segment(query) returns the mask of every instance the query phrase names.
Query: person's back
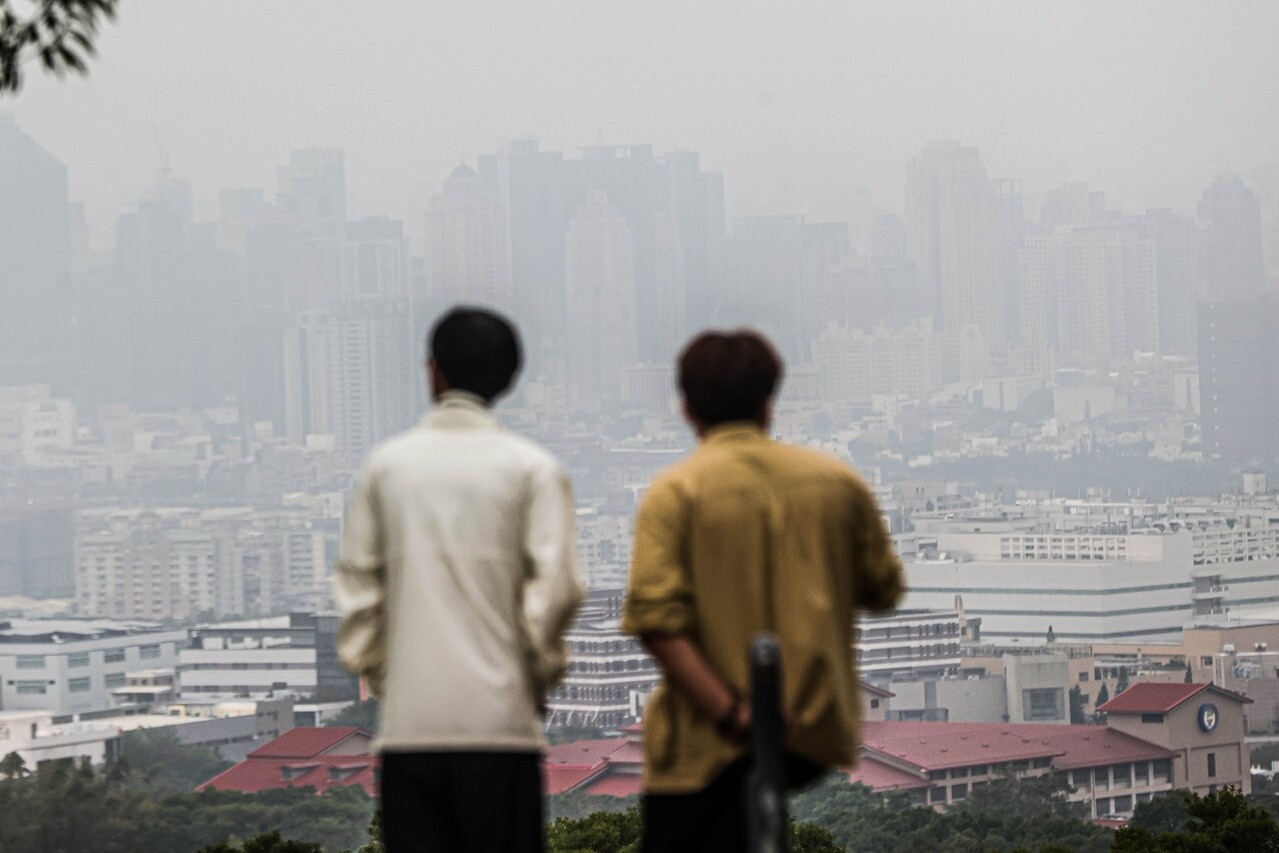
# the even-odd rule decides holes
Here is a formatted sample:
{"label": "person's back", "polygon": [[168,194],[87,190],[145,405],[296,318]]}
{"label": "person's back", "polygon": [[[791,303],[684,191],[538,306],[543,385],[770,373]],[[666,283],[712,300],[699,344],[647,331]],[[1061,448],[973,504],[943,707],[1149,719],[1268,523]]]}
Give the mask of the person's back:
{"label": "person's back", "polygon": [[696,850],[713,841],[725,850],[741,849],[746,821],[741,790],[749,715],[749,646],[759,632],[775,633],[782,647],[783,710],[792,729],[788,745],[796,772],[812,774],[822,767],[851,764],[857,747],[858,703],[852,633],[855,608],[881,610],[893,607],[902,592],[902,573],[871,492],[847,466],[824,454],[771,441],[763,432],[781,364],[764,341],[750,334],[699,337],[686,351],[679,367],[687,412],[702,441],[694,454],[656,477],[640,508],[625,620],[625,629],[640,636],[658,659],[666,678],[645,707],[645,850]]}
{"label": "person's back", "polygon": [[[378,446],[369,456],[348,506],[336,581],[336,598],[344,617],[337,648],[344,665],[365,678],[379,699],[383,829],[388,850],[533,851],[542,850],[540,751],[543,744],[539,707],[568,664],[562,635],[582,596],[575,555],[574,510],[568,481],[554,458],[536,445],[501,428],[489,410],[492,402],[509,388],[520,362],[518,340],[507,321],[487,311],[459,308],[442,319],[432,334],[430,370],[434,407],[419,426]],[[503,814],[501,821],[490,820],[492,809]]]}

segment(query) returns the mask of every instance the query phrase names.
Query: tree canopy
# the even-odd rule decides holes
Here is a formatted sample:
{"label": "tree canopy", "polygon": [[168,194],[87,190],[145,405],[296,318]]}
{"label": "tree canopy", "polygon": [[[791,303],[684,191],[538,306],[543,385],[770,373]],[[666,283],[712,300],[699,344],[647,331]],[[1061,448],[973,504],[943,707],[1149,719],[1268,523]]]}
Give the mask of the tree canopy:
{"label": "tree canopy", "polygon": [[62,76],[69,72],[87,73],[87,59],[95,54],[95,41],[101,22],[114,19],[120,0],[37,0],[24,4],[9,0],[0,0],[0,93],[19,91],[23,82],[24,64],[37,59],[44,70]]}
{"label": "tree canopy", "polygon": [[1248,851],[1255,853],[1279,850],[1279,822],[1266,810],[1252,803],[1238,789],[1228,787],[1203,797],[1186,791],[1178,791],[1137,805],[1131,825],[1116,832],[1113,853],[1224,853],[1231,851]]}

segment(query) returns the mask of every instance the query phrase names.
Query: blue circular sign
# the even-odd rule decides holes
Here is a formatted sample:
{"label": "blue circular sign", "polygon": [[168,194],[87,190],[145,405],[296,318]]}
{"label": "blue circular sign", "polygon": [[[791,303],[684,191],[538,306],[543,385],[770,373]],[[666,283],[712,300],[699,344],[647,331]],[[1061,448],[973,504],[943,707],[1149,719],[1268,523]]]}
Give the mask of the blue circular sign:
{"label": "blue circular sign", "polygon": [[1205,703],[1199,707],[1197,715],[1198,724],[1202,731],[1207,732],[1211,732],[1217,727],[1219,720],[1219,715],[1217,707],[1211,703]]}

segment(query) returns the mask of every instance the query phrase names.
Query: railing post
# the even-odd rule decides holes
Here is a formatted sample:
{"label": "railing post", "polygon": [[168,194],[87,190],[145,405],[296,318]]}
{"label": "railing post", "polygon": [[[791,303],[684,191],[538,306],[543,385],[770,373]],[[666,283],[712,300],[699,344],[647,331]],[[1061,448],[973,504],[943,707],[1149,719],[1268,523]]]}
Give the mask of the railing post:
{"label": "railing post", "polygon": [[766,634],[756,635],[751,647],[751,736],[753,760],[749,786],[750,853],[785,853],[787,849],[786,777],[784,754],[784,726],[781,710],[780,681],[780,647],[776,637]]}

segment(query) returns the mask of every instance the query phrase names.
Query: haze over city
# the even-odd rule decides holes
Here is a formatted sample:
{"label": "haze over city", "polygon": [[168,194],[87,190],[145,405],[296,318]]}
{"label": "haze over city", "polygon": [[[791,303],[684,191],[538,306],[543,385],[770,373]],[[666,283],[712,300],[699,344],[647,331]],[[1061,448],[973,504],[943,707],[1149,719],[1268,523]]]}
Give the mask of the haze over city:
{"label": "haze over city", "polygon": [[345,543],[371,523],[370,453],[434,429],[432,416],[460,403],[430,350],[436,325],[458,305],[497,310],[519,328],[523,367],[491,412],[472,394],[469,416],[540,445],[525,461],[564,478],[561,571],[580,576],[586,599],[566,632],[567,674],[527,709],[542,772],[551,853],[582,850],[576,838],[635,837],[645,760],[638,733],[663,674],[641,631],[623,628],[645,536],[637,521],[659,478],[707,443],[676,362],[701,330],[748,328],[768,339],[783,363],[780,392],[742,424],[762,446],[808,448],[816,469],[865,493],[862,532],[882,522],[879,566],[901,566],[897,608],[856,617],[846,712],[861,719],[855,761],[791,800],[791,814],[818,850],[912,851],[973,836],[990,849],[1155,850],[1154,831],[1229,837],[1236,818],[1279,844],[1279,373],[1279,4],[1268,2],[701,3],[120,0],[82,74],[56,77],[27,55],[21,91],[0,91],[0,802],[0,850],[23,850],[68,828],[84,840],[40,852],[223,853],[277,828],[319,853],[380,852],[377,667],[345,669],[339,654]]}

